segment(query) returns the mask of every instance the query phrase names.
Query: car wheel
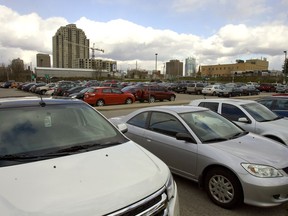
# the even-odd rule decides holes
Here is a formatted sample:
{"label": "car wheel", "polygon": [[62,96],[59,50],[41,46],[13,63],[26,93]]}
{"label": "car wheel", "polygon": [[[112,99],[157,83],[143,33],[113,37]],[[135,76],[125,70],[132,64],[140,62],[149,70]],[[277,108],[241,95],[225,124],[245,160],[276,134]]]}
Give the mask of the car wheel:
{"label": "car wheel", "polygon": [[207,174],[205,180],[205,189],[210,199],[216,204],[224,208],[229,209],[234,208],[239,205],[243,203],[243,194],[241,185],[237,177],[230,171],[226,169],[220,168],[214,168],[216,169],[211,169]]}
{"label": "car wheel", "polygon": [[45,94],[47,90],[41,90],[40,93],[41,95],[45,95]]}
{"label": "car wheel", "polygon": [[170,101],[175,101],[175,97],[176,96],[172,95],[169,100]]}
{"label": "car wheel", "polygon": [[212,96],[215,96],[216,94],[216,92],[214,92],[213,91]]}
{"label": "car wheel", "polygon": [[155,101],[155,97],[154,96],[150,96],[149,101],[149,103],[154,103]]}
{"label": "car wheel", "polygon": [[132,104],[133,102],[131,98],[127,98],[125,103],[128,104]]}
{"label": "car wheel", "polygon": [[104,100],[101,99],[96,102],[96,106],[104,106],[105,104]]}

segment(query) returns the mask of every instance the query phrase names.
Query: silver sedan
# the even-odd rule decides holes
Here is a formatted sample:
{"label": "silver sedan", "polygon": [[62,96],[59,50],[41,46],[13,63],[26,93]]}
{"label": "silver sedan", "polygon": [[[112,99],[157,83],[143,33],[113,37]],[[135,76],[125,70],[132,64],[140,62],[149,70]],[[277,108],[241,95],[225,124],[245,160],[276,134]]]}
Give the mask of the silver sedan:
{"label": "silver sedan", "polygon": [[124,123],[128,126],[127,136],[162,159],[170,168],[173,173],[197,182],[205,189],[210,199],[216,204],[224,208],[234,208],[244,202],[251,205],[266,207],[279,205],[288,201],[288,148],[270,139],[243,130],[230,121],[218,114],[206,108],[189,106],[160,106],[140,109],[125,116],[116,117],[109,119],[115,124],[120,127]]}

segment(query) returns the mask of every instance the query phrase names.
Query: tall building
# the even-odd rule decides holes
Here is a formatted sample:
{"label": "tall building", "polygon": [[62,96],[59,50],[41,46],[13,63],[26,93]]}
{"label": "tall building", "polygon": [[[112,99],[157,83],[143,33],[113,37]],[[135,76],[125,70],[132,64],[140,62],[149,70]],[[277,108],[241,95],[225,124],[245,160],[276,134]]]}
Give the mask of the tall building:
{"label": "tall building", "polygon": [[36,63],[37,67],[51,67],[51,63],[50,56],[49,54],[44,54],[38,53],[36,56]]}
{"label": "tall building", "polygon": [[168,62],[166,62],[166,75],[168,79],[173,78],[178,78],[183,76],[183,62],[181,62],[178,60],[171,60]]}
{"label": "tall building", "polygon": [[185,59],[185,76],[196,76],[196,59],[191,57],[189,57]]}
{"label": "tall building", "polygon": [[68,24],[68,25],[60,27],[55,34],[52,39],[53,47],[53,67],[60,68],[79,68],[79,63],[78,59],[89,59],[89,40],[82,29],[78,29],[75,24]]}

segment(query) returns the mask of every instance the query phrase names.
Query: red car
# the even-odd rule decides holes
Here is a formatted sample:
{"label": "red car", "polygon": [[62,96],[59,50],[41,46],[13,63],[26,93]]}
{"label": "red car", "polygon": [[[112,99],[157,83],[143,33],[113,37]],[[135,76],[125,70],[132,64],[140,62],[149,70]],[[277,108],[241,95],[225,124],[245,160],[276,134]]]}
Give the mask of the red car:
{"label": "red car", "polygon": [[126,92],[122,92],[120,89],[111,87],[91,87],[84,95],[84,101],[89,104],[91,105],[100,106],[108,105],[123,104],[130,104],[135,102],[135,98],[133,94]]}

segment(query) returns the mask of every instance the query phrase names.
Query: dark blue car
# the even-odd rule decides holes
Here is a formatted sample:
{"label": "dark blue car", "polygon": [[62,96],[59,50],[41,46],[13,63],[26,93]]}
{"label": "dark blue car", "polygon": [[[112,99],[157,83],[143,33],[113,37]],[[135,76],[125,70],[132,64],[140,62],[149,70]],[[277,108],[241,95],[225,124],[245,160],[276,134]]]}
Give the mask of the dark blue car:
{"label": "dark blue car", "polygon": [[282,116],[288,117],[288,94],[277,94],[279,95],[275,95],[261,98],[256,101],[264,105],[271,110],[277,114],[277,115]]}

